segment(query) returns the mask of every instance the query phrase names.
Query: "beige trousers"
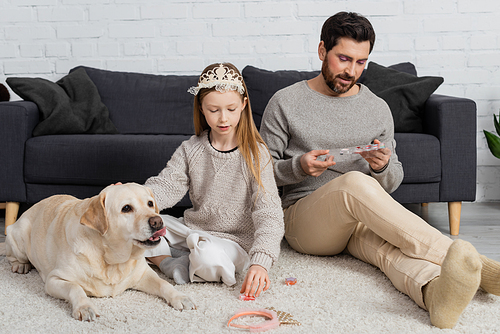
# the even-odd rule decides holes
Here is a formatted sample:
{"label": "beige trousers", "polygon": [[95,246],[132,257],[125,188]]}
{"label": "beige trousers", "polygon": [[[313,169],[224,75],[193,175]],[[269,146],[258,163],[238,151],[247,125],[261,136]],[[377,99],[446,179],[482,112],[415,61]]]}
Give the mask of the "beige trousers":
{"label": "beige trousers", "polygon": [[285,236],[291,247],[301,253],[317,255],[336,255],[346,250],[353,256],[377,267],[386,274],[396,288],[410,297],[423,309],[427,309],[423,300],[422,287],[435,277],[439,276],[442,263],[452,240],[395,201],[380,185],[374,178],[359,172],[350,172],[331,181],[285,210]]}

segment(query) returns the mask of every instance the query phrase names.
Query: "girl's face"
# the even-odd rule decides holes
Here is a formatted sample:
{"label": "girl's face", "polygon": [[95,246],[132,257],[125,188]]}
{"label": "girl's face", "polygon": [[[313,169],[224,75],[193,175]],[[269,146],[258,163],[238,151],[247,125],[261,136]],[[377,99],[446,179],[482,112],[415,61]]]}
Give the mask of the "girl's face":
{"label": "girl's face", "polygon": [[202,113],[211,129],[213,138],[215,140],[219,139],[230,140],[234,139],[236,135],[236,129],[240,119],[242,112],[246,106],[247,102],[246,96],[242,101],[241,95],[235,91],[230,91],[223,93],[217,91],[213,91],[204,97],[201,103]]}

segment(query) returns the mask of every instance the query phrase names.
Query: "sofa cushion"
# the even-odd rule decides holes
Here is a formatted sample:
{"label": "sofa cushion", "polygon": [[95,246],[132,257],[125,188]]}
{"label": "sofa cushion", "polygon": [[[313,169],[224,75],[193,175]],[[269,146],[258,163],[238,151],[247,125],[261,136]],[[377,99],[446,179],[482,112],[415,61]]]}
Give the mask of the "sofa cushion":
{"label": "sofa cushion", "polygon": [[403,164],[404,175],[403,184],[432,183],[441,181],[441,174],[440,143],[438,139],[432,135],[416,133],[395,133],[396,147],[396,151],[399,161]]}
{"label": "sofa cushion", "polygon": [[[249,65],[244,68],[242,72],[249,94],[254,120],[258,128],[260,128],[261,119],[268,102],[275,92],[281,89],[291,85],[299,81],[311,79],[319,75],[320,71],[300,71],[286,70],[272,71],[261,69]],[[388,67],[395,70],[411,74],[416,76],[416,70],[413,64],[408,62],[395,64]],[[363,83],[366,70],[364,70],[358,82]]]}
{"label": "sofa cushion", "polygon": [[198,76],[184,75],[180,76],[172,75],[157,75],[137,73],[117,72],[87,67],[78,67],[70,71],[72,72],[79,68],[84,68],[87,73],[96,86],[103,102],[109,110],[111,119],[121,134],[167,134],[190,135],[194,134],[193,117],[193,95],[187,92],[188,88],[197,84]]}
{"label": "sofa cushion", "polygon": [[243,69],[242,74],[248,90],[253,116],[255,122],[257,127],[260,128],[261,119],[268,102],[275,92],[299,81],[311,79],[319,74],[319,71],[291,71],[286,70],[278,71],[270,71],[261,69],[248,65]]}
{"label": "sofa cushion", "polygon": [[[399,63],[388,66],[388,68],[396,70],[402,72],[417,76],[417,72],[415,67],[412,63],[408,62],[401,62],[403,63]],[[358,80],[359,83],[364,83],[364,79],[366,74],[366,68]]]}
{"label": "sofa cushion", "polygon": [[443,78],[430,76],[420,77],[382,66],[374,62],[370,62],[365,74],[363,83],[374,93],[386,101],[390,108],[393,115],[395,128],[395,132],[423,132],[422,119],[422,114],[425,103],[429,97],[441,84],[444,80]]}
{"label": "sofa cushion", "polygon": [[25,163],[25,183],[86,185],[105,186],[118,181],[144,183],[147,178],[157,174],[163,169],[173,153],[183,141],[189,139],[190,136],[178,135],[64,135],[33,137],[26,142]]}
{"label": "sofa cushion", "polygon": [[440,183],[402,183],[394,192],[390,194],[395,200],[402,204],[409,203],[419,203],[440,202]]}
{"label": "sofa cushion", "polygon": [[[26,189],[28,194],[26,203],[34,204],[50,196],[61,194],[70,194],[75,197],[81,199],[88,198],[96,195],[109,184],[100,186],[88,185],[57,184],[42,184],[26,183]],[[192,206],[188,193],[173,207],[178,207],[173,209],[164,210],[160,213],[176,216],[174,217],[181,217],[183,209]]]}
{"label": "sofa cushion", "polygon": [[33,131],[33,136],[37,136],[53,134],[110,134],[117,133],[117,129],[111,121],[107,107],[102,102],[94,84],[83,69],[79,69],[72,72],[54,83],[42,78],[8,78],[7,82],[16,94],[25,100],[36,103],[40,112],[40,121]]}

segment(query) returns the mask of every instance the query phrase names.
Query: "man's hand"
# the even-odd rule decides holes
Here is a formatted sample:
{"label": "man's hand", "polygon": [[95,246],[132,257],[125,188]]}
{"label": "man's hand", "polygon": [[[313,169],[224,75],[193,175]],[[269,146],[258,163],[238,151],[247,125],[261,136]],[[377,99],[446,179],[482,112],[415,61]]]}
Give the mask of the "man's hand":
{"label": "man's hand", "polygon": [[333,160],[335,158],[329,155],[325,161],[320,161],[316,159],[320,156],[328,154],[330,150],[313,150],[304,154],[303,154],[300,160],[301,166],[305,173],[312,176],[317,177],[321,175],[327,168],[336,164]]}
{"label": "man's hand", "polygon": [[323,161],[318,160],[318,157],[322,155],[328,154],[329,150],[313,150],[304,154],[300,158],[300,164],[305,173],[312,176],[317,177],[321,175],[329,167],[335,165],[335,163],[333,160],[333,156],[329,156]]}
{"label": "man's hand", "polygon": [[[390,157],[392,153],[389,148],[384,148],[375,151],[361,152],[360,154],[369,164],[373,171],[378,171],[383,169],[388,163]],[[376,144],[380,144],[380,141],[376,138],[373,143]]]}

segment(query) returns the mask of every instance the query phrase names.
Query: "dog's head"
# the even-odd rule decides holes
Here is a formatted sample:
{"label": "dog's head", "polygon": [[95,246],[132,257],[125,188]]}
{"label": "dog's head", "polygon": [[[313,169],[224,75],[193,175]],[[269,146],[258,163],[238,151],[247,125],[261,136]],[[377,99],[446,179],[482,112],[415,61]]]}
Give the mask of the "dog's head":
{"label": "dog's head", "polygon": [[106,247],[110,249],[123,252],[126,245],[134,245],[143,249],[152,248],[159,244],[161,236],[165,235],[165,228],[162,220],[152,192],[149,188],[135,183],[128,183],[126,184],[109,186],[100,192],[100,194],[90,199],[90,203],[87,210],[82,216],[80,223],[90,228],[99,232],[106,241]]}

